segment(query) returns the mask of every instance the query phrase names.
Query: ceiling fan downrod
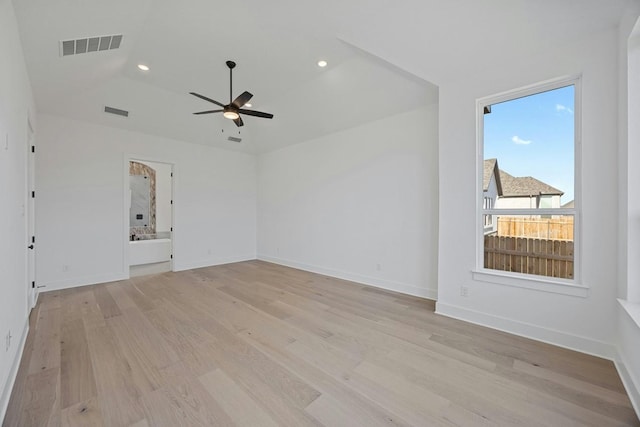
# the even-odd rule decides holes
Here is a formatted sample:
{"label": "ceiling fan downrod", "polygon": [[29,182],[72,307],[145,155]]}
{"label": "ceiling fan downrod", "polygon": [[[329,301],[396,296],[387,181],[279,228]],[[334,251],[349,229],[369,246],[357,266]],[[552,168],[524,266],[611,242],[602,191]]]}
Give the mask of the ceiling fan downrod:
{"label": "ceiling fan downrod", "polygon": [[232,83],[232,71],[234,67],[235,69],[236,64],[235,62],[228,60],[227,62],[226,60],[226,65],[229,67],[230,71],[230,92],[229,103],[231,104],[233,100]]}

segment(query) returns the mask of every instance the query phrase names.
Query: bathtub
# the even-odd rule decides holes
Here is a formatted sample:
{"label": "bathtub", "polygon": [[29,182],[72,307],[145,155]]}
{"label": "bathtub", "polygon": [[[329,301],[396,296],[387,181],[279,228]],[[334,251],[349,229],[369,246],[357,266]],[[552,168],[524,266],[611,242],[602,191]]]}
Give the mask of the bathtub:
{"label": "bathtub", "polygon": [[130,266],[163,262],[171,260],[171,239],[165,238],[129,241],[129,262]]}

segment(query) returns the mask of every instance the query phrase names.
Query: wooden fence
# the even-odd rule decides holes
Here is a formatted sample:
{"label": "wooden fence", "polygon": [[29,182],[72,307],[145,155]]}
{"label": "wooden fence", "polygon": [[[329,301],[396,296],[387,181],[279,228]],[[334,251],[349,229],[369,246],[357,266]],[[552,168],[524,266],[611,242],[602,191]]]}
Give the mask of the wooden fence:
{"label": "wooden fence", "polygon": [[561,216],[554,218],[543,218],[513,217],[499,216],[497,219],[497,236],[534,238],[541,239],[558,240],[573,241],[574,237],[574,216]]}
{"label": "wooden fence", "polygon": [[574,274],[574,241],[510,237],[487,235],[484,239],[484,267],[490,269],[539,275],[560,278],[572,279]]}

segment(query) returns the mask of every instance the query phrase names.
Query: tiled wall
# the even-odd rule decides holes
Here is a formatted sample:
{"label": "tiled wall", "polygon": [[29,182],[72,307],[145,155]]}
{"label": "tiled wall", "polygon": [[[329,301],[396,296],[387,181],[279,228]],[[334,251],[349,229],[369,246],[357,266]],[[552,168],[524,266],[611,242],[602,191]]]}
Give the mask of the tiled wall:
{"label": "tiled wall", "polygon": [[156,234],[156,173],[154,169],[144,164],[133,161],[129,161],[129,175],[145,175],[149,177],[150,183],[150,223],[148,227],[130,227],[130,234]]}

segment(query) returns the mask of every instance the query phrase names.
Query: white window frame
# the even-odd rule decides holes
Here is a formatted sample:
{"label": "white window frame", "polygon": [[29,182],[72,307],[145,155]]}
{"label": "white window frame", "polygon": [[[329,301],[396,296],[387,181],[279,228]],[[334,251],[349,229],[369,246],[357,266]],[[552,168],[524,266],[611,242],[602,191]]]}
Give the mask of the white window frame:
{"label": "white window frame", "polygon": [[[582,94],[581,75],[572,75],[535,84],[494,95],[478,99],[476,103],[477,121],[477,141],[476,148],[477,168],[476,239],[476,268],[472,273],[475,280],[569,295],[587,297],[590,289],[582,283],[581,253],[582,232],[581,223],[582,143]],[[484,161],[484,115],[485,107],[504,102],[561,88],[574,85],[574,208],[528,209],[484,209],[483,179]],[[574,219],[574,279],[564,279],[545,276],[504,271],[484,268],[484,215],[531,215],[534,211],[536,215],[572,215]]]}
{"label": "white window frame", "polygon": [[[483,210],[491,210],[493,207],[493,200],[491,197],[487,196],[483,196]],[[486,218],[483,219],[483,223],[485,228],[489,226],[493,226],[493,215],[486,215]]]}

